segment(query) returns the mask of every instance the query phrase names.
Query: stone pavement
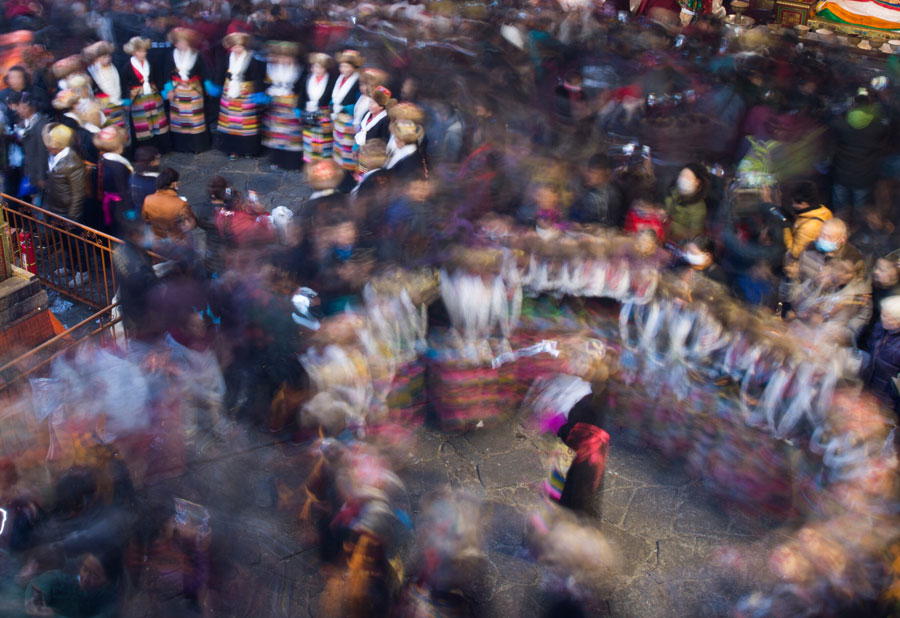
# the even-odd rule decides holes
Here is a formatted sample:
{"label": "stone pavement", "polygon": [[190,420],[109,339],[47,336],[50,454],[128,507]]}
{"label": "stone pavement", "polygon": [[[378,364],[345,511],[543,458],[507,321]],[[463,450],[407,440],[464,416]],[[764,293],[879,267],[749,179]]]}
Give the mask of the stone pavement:
{"label": "stone pavement", "polygon": [[[608,585],[603,615],[649,618],[657,616],[723,616],[748,589],[749,583],[726,578],[714,564],[714,557],[724,548],[743,550],[760,565],[770,542],[759,540],[772,531],[745,515],[727,510],[727,505],[709,495],[682,470],[614,433],[603,490],[595,498],[601,517],[594,522],[614,546],[620,558],[619,572]],[[316,616],[325,580],[310,531],[298,522],[295,511],[279,505],[277,486],[300,489],[311,467],[305,450],[260,432],[229,444],[214,444],[178,478],[163,484],[172,492],[210,507],[217,569],[222,569],[222,603],[227,615],[239,617],[270,616],[275,617]],[[408,490],[412,521],[417,519],[421,499],[431,491],[447,485],[468,490],[483,500],[483,526],[488,563],[479,590],[479,617],[537,617],[542,569],[527,557],[523,538],[525,518],[541,500],[539,486],[544,476],[538,438],[514,420],[499,426],[453,437],[427,427],[421,430],[397,469]],[[160,609],[133,602],[125,616],[151,616]]]}
{"label": "stone pavement", "polygon": [[[745,560],[760,569],[778,532],[760,519],[740,513],[708,494],[675,463],[670,463],[611,428],[612,442],[605,480],[594,505],[601,516],[594,522],[618,550],[621,564],[605,600],[604,615],[649,618],[657,616],[722,616],[749,590],[752,582],[728,577],[714,562],[723,549],[741,549]],[[277,508],[278,486],[300,489],[311,465],[304,450],[262,433],[253,433],[233,444],[212,446],[170,487],[211,508],[220,566],[225,564],[223,602],[230,616],[316,616],[324,579],[309,532],[297,523],[296,513]],[[445,485],[467,489],[484,501],[484,527],[489,566],[483,582],[479,616],[529,618],[536,615],[541,571],[526,555],[523,536],[525,517],[540,501],[539,486],[544,477],[538,438],[513,420],[496,427],[453,437],[425,427],[398,472],[406,483],[414,522],[422,496]],[[232,162],[220,153],[213,151],[198,155],[167,154],[162,163],[181,172],[180,193],[194,204],[205,200],[205,183],[210,176],[221,173],[240,191],[255,190],[268,209],[306,198],[310,192],[301,173],[272,171],[265,159],[243,159]],[[134,603],[128,615],[152,617],[153,611]]]}

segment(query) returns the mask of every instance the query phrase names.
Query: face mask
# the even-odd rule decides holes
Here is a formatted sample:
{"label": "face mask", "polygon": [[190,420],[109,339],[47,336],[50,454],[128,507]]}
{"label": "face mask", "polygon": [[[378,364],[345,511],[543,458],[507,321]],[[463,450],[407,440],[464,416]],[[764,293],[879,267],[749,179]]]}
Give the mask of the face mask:
{"label": "face mask", "polygon": [[677,191],[683,196],[691,195],[697,191],[696,181],[688,177],[680,175],[677,180]]}
{"label": "face mask", "polygon": [[685,253],[684,258],[687,263],[694,266],[701,266],[707,261],[704,255],[700,253]]}
{"label": "face mask", "polygon": [[820,238],[816,240],[816,247],[820,252],[827,253],[835,252],[838,248],[838,244],[834,242],[824,240]]}
{"label": "face mask", "polygon": [[344,262],[350,259],[352,252],[352,245],[345,245],[347,246],[335,247],[332,250],[333,258],[337,261]]}

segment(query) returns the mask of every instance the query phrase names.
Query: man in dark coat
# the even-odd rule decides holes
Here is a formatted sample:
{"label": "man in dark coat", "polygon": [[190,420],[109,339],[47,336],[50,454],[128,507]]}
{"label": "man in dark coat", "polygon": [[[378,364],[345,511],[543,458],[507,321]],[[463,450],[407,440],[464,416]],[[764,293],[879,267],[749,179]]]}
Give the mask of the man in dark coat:
{"label": "man in dark coat", "polygon": [[869,340],[869,348],[871,352],[871,358],[864,373],[865,382],[875,395],[896,412],[900,412],[900,394],[894,381],[900,374],[900,296],[891,296],[881,302],[881,321],[875,325]]}
{"label": "man in dark coat", "polygon": [[43,127],[49,122],[48,118],[39,112],[37,101],[27,91],[10,96],[9,102],[10,106],[15,112],[20,121],[16,124],[15,133],[21,146],[24,157],[23,166],[23,179],[27,178],[32,188],[18,195],[24,199],[29,200],[43,187],[47,171],[48,154],[42,138]]}

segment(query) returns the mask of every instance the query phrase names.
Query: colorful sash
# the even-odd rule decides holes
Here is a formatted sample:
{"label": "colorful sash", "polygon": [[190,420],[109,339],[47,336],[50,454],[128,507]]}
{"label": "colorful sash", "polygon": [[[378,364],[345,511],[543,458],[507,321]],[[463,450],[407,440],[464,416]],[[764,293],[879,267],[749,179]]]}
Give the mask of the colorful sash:
{"label": "colorful sash", "polygon": [[296,117],[294,110],[297,106],[298,96],[294,94],[285,96],[273,96],[270,107],[264,115],[263,122],[262,145],[268,148],[287,151],[298,152],[302,149],[303,141],[303,131],[300,119]]}
{"label": "colorful sash", "polygon": [[198,135],[205,132],[204,97],[203,87],[198,76],[194,76],[189,80],[183,80],[178,77],[173,77],[174,97],[170,106],[170,114],[171,126],[173,133],[192,135]]}
{"label": "colorful sash", "polygon": [[241,95],[233,99],[228,97],[230,77],[225,82],[220,102],[220,108],[217,131],[230,135],[247,137],[256,136],[259,132],[259,113],[258,106],[251,101],[253,82],[241,82]]}

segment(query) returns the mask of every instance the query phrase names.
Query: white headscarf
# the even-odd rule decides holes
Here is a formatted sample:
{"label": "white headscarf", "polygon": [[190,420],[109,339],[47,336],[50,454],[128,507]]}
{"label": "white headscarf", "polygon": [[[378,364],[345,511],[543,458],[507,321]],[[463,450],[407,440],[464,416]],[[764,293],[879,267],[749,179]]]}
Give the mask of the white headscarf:
{"label": "white headscarf", "polygon": [[242,54],[238,55],[233,52],[229,53],[229,64],[228,68],[229,78],[229,82],[227,96],[232,99],[239,98],[241,94],[241,84],[243,76],[252,58],[250,52],[245,49]]}
{"label": "white headscarf", "polygon": [[145,59],[141,64],[133,55],[130,61],[132,66],[141,76],[143,80],[142,89],[143,95],[148,95],[152,93],[152,89],[150,83],[150,67],[149,62]]}

